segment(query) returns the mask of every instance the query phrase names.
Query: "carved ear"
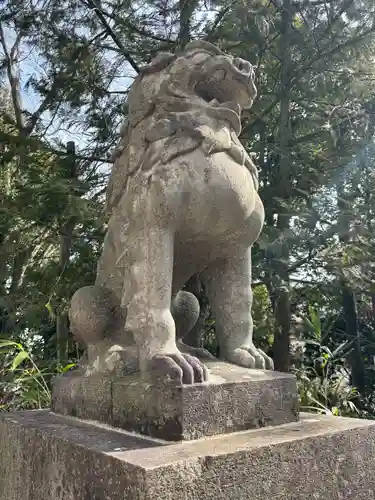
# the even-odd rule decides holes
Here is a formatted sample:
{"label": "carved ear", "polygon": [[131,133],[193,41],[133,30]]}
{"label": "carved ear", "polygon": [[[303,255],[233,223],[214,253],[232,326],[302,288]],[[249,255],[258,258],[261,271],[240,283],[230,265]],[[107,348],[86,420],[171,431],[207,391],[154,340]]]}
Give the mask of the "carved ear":
{"label": "carved ear", "polygon": [[213,55],[226,55],[225,53],[211,43],[204,40],[197,40],[189,42],[186,46],[185,49],[186,52],[197,51],[202,51],[207,52]]}
{"label": "carved ear", "polygon": [[167,52],[162,52],[153,59],[151,61],[148,65],[141,68],[140,70],[140,74],[143,75],[154,72],[161,71],[166,68],[169,64],[175,60],[177,56],[174,54]]}

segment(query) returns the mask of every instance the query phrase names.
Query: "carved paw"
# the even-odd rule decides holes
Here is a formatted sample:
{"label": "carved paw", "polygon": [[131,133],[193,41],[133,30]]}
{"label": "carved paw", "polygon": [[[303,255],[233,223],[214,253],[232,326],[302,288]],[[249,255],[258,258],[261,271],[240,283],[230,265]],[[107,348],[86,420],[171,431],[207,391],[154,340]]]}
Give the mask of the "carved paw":
{"label": "carved paw", "polygon": [[175,353],[177,354],[163,355],[156,355],[149,363],[149,370],[158,374],[179,382],[186,384],[200,383],[208,380],[208,372],[203,363],[196,358],[188,354]]}
{"label": "carved paw", "polygon": [[243,347],[235,349],[226,355],[226,359],[230,362],[237,365],[245,367],[250,368],[264,369],[273,370],[274,368],[273,360],[264,353],[261,349],[257,349],[254,345],[247,347]]}
{"label": "carved paw", "polygon": [[181,352],[185,354],[189,354],[199,359],[211,359],[209,360],[217,359],[206,349],[193,347],[183,343],[184,342],[178,342],[178,347]]}

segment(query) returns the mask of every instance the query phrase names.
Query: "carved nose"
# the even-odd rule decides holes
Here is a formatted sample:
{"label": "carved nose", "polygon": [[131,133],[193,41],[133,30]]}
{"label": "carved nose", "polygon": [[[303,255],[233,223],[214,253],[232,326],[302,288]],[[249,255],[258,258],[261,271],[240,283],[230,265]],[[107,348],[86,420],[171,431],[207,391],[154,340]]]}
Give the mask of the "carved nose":
{"label": "carved nose", "polygon": [[247,61],[241,58],[234,58],[233,63],[238,70],[243,74],[247,76],[250,76],[252,68],[251,64]]}

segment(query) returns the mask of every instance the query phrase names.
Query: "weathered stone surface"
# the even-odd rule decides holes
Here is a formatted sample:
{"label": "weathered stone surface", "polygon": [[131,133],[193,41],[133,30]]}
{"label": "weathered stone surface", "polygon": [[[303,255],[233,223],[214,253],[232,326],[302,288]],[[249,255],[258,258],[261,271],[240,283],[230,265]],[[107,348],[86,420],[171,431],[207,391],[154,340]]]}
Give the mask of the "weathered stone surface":
{"label": "weathered stone surface", "polygon": [[84,376],[79,373],[72,372],[63,377],[58,376],[54,382],[52,394],[52,408],[55,412],[84,419],[95,420],[111,423],[112,415],[112,379],[101,374],[95,374],[88,376]]}
{"label": "weathered stone surface", "polygon": [[289,374],[259,370],[250,370],[227,363],[208,360],[207,367],[210,373],[210,382],[191,385],[182,385],[160,379],[145,378],[138,374],[111,379],[100,374],[85,376],[73,372],[67,376],[57,379],[53,392],[52,408],[55,412],[80,418],[101,421],[128,430],[155,437],[171,440],[188,440],[213,435],[290,422],[298,420],[298,396],[295,376]]}
{"label": "weathered stone surface", "polygon": [[113,383],[113,424],[125,429],[160,438],[171,440],[191,440],[203,437],[294,421],[298,420],[298,395],[295,377],[287,374],[257,370],[252,371],[226,363],[208,362],[207,367],[210,371],[210,383],[179,386],[172,384],[143,382],[141,378],[120,379]]}
{"label": "weathered stone surface", "polygon": [[0,415],[0,498],[6,500],[174,500],[266,500],[373,500],[375,496],[375,422],[371,421],[302,415],[301,421],[271,428],[248,431],[190,442],[168,444],[91,424],[85,424],[75,419],[54,415],[45,410]]}
{"label": "weathered stone surface", "polygon": [[110,217],[94,286],[81,288],[73,295],[70,311],[71,328],[77,338],[86,345],[86,356],[80,361],[84,373],[151,373],[186,384],[207,381],[208,374],[203,362],[208,353],[184,345],[183,340],[199,316],[199,304],[195,296],[181,289],[193,274],[200,273],[216,322],[216,333],[222,359],[247,368],[272,369],[273,361],[253,343],[251,271],[251,248],[261,232],[264,220],[264,209],[258,194],[258,178],[257,169],[238,138],[241,131],[241,111],[251,106],[256,95],[254,70],[248,61],[226,54],[206,41],[195,41],[188,44],[181,53],[160,53],[135,79],[128,94],[128,119],[122,128],[107,192],[107,206]]}

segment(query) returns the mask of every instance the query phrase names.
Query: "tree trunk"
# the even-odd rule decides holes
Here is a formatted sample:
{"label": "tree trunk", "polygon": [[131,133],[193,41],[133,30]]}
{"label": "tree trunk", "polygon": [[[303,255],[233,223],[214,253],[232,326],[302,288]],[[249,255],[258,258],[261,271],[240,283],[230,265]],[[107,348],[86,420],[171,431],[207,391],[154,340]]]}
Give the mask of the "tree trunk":
{"label": "tree trunk", "polygon": [[[341,300],[344,318],[347,339],[352,342],[351,349],[348,360],[351,370],[352,385],[362,394],[365,390],[365,384],[364,365],[361,352],[358,322],[357,304],[355,294],[343,272],[340,277],[341,293]],[[338,231],[339,235],[339,239],[343,246],[349,243],[351,239],[350,232],[350,223],[352,218],[352,214],[349,208],[352,206],[352,196],[347,194],[343,182],[340,182],[337,186],[337,206],[339,210]]]}
{"label": "tree trunk", "polygon": [[[280,157],[278,178],[280,197],[287,201],[289,196],[291,159],[290,150],[291,127],[290,120],[290,98],[289,83],[291,67],[291,50],[290,43],[292,23],[292,6],[290,0],[284,0],[282,10],[282,19],[280,45],[281,75],[280,119],[279,128],[279,151]],[[288,268],[289,260],[289,251],[288,244],[285,240],[276,264],[274,260],[276,278],[278,282],[274,288],[274,295],[275,333],[273,351],[275,369],[282,371],[289,371],[290,363],[290,288]],[[290,215],[286,212],[284,207],[279,207],[277,227],[281,235],[289,229],[290,221]]]}
{"label": "tree trunk", "polygon": [[374,322],[375,320],[375,293],[371,293],[371,297],[372,311],[372,318]]}
{"label": "tree trunk", "polygon": [[197,0],[179,0],[180,22],[179,37],[179,42],[180,46],[184,47],[190,40],[191,36],[191,19],[197,4]]}
{"label": "tree trunk", "polygon": [[[60,241],[59,264],[59,279],[61,278],[70,260],[73,235],[75,224],[75,217],[71,216],[60,226]],[[64,365],[67,361],[67,343],[69,330],[68,325],[68,312],[63,308],[58,311],[56,319],[56,331],[57,353],[57,363]],[[67,168],[66,175],[67,179],[75,180],[77,175],[75,160],[75,146],[74,142],[68,142],[67,147]]]}
{"label": "tree trunk", "polygon": [[364,393],[365,389],[365,373],[360,344],[358,322],[357,305],[355,295],[351,289],[343,279],[341,283],[342,297],[342,303],[344,318],[345,318],[346,332],[348,339],[353,341],[352,349],[348,357],[348,360],[351,367],[351,379],[352,384],[360,393]]}

